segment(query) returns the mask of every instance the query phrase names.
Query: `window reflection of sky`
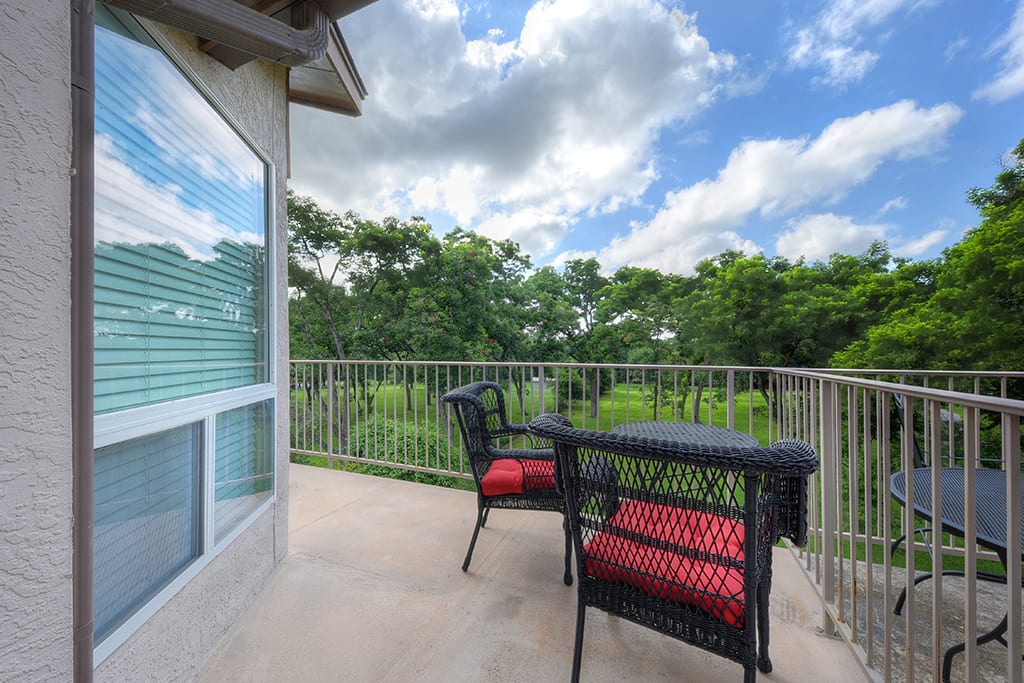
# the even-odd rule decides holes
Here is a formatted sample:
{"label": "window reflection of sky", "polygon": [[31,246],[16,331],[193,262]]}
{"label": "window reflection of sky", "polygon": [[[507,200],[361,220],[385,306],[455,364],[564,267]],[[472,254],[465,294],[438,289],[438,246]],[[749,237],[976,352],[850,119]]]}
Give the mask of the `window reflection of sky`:
{"label": "window reflection of sky", "polygon": [[113,24],[117,19],[106,13],[114,31],[96,23],[96,53],[94,391],[95,411],[99,414],[266,382],[266,206],[267,166],[162,52],[135,31],[136,24]]}
{"label": "window reflection of sky", "polygon": [[162,52],[97,26],[96,56],[97,98],[96,125],[96,239],[100,242],[175,244],[191,258],[205,261],[214,257],[213,246],[223,239],[263,245],[265,217],[265,165],[162,54]]}

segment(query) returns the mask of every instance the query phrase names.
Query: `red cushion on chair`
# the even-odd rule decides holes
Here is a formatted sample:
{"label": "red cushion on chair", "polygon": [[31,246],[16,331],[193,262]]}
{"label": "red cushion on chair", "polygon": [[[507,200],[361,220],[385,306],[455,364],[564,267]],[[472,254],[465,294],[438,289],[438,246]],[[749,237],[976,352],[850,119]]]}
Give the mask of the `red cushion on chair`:
{"label": "red cushion on chair", "polygon": [[526,459],[522,460],[510,459],[500,459],[492,462],[487,472],[481,480],[482,493],[487,496],[493,496],[515,494],[523,494],[525,478],[525,490],[554,489],[554,461]]}
{"label": "red cushion on chair", "polygon": [[[695,606],[728,624],[739,628],[743,626],[744,581],[743,569],[697,559],[629,539],[608,531],[601,531],[585,547],[585,572],[598,578],[627,584],[663,600]],[[615,515],[608,522],[608,526],[712,554],[727,556],[742,562],[744,531],[743,523],[720,516],[666,505],[636,501],[623,501]]]}

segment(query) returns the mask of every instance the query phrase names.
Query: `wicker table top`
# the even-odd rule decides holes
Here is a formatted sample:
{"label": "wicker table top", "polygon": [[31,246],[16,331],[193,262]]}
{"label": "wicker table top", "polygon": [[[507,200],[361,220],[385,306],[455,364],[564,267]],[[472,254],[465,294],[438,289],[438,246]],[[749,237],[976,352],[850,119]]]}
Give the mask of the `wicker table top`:
{"label": "wicker table top", "polygon": [[641,421],[621,424],[613,428],[612,432],[627,436],[652,438],[714,446],[737,448],[747,448],[760,446],[758,440],[751,435],[734,430],[697,423],[666,421]]}

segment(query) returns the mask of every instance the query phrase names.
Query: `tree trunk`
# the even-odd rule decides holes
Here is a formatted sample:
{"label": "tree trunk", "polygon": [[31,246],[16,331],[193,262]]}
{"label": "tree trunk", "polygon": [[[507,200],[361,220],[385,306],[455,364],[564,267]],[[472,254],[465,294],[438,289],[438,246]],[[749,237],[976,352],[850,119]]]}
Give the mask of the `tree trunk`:
{"label": "tree trunk", "polygon": [[769,386],[766,380],[767,376],[761,373],[757,373],[755,376],[759,391],[765,401],[766,406],[770,407],[772,402],[772,397],[769,390]]}

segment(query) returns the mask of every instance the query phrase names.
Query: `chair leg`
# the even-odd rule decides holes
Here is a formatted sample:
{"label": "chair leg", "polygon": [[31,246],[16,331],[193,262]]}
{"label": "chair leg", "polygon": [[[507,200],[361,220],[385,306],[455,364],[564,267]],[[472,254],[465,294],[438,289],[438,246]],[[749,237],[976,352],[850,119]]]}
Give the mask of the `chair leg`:
{"label": "chair leg", "polygon": [[578,597],[578,604],[576,624],[576,629],[571,680],[574,683],[579,683],[581,664],[583,637],[585,621],[585,605],[582,600]]}
{"label": "chair leg", "polygon": [[482,506],[478,507],[478,513],[476,522],[469,547],[464,561],[462,565],[462,571],[467,572],[478,535],[480,529],[485,519],[487,509]]}
{"label": "chair leg", "polygon": [[770,580],[759,583],[758,590],[757,611],[758,653],[757,669],[764,673],[771,673],[772,665],[769,655],[769,629],[770,619],[769,610]]}
{"label": "chair leg", "polygon": [[573,582],[573,578],[571,566],[572,560],[572,539],[569,524],[568,517],[563,517],[563,526],[565,534],[565,563],[563,580],[566,586],[571,586]]}
{"label": "chair leg", "polygon": [[481,527],[485,527],[488,520],[488,517],[490,508],[485,508],[484,507],[482,520],[480,525]]}
{"label": "chair leg", "polygon": [[756,683],[757,671],[757,667],[750,666],[745,668],[744,673],[744,683]]}

